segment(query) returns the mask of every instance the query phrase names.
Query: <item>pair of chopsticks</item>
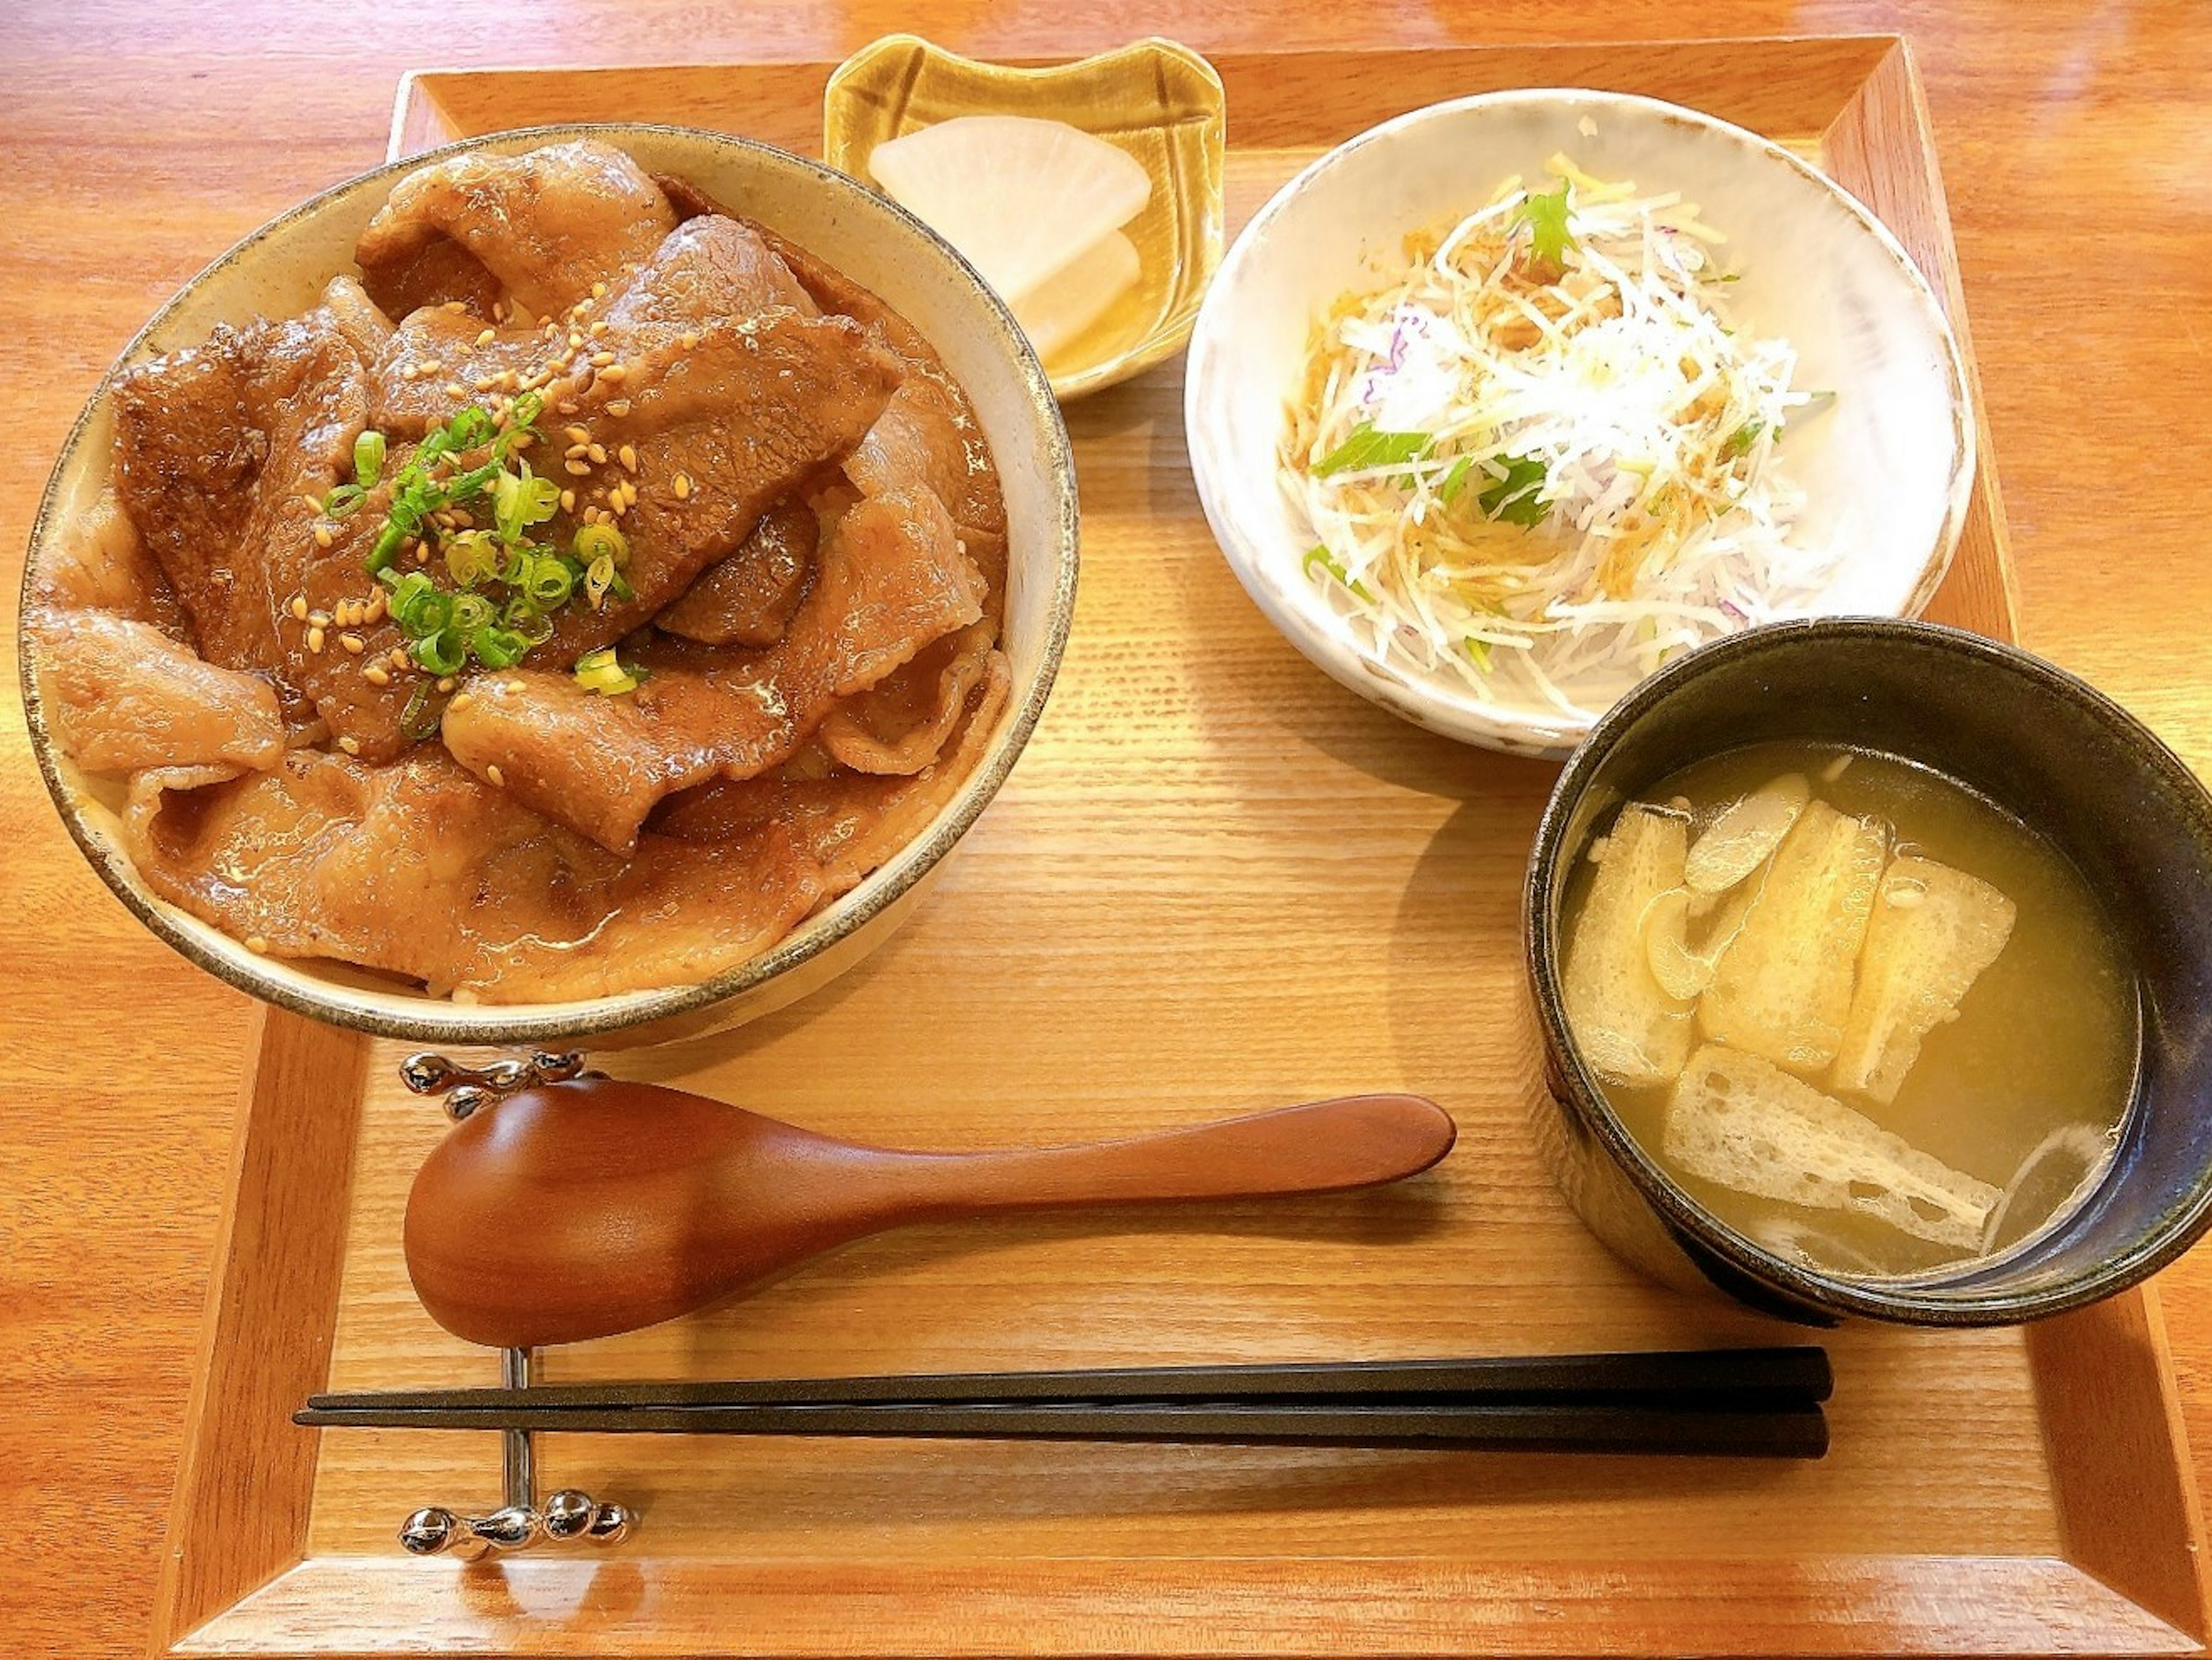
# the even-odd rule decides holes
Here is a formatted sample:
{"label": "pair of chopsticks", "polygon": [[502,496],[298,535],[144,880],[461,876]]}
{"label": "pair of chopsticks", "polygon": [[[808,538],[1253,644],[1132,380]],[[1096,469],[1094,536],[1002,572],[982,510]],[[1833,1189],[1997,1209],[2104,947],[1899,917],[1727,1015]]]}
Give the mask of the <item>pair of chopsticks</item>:
{"label": "pair of chopsticks", "polygon": [[1811,1347],[1478,1359],[1185,1366],[785,1380],[572,1384],[315,1395],[293,1420],[301,1426],[613,1432],[998,1438],[1660,1453],[1811,1458],[1825,1454],[1832,1371],[1824,1350]]}

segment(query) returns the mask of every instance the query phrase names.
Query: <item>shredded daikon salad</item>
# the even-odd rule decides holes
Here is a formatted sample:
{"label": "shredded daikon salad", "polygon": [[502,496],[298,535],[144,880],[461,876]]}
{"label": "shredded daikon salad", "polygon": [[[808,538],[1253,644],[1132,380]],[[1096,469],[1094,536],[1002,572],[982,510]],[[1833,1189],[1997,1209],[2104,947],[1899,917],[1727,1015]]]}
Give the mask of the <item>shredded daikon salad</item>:
{"label": "shredded daikon salad", "polygon": [[1673,654],[1744,626],[1805,611],[1829,577],[1835,553],[1791,538],[1806,498],[1790,477],[1777,441],[1817,395],[1792,389],[1796,356],[1786,340],[1746,336],[1732,325],[1718,251],[1725,241],[1678,192],[1639,193],[1632,182],[1600,182],[1555,155],[1548,191],[1507,179],[1490,203],[1441,234],[1413,239],[1403,277],[1378,293],[1346,298],[1317,332],[1301,405],[1293,409],[1280,479],[1316,538],[1304,569],[1375,660],[1456,676],[1486,702],[1535,702],[1586,721]]}

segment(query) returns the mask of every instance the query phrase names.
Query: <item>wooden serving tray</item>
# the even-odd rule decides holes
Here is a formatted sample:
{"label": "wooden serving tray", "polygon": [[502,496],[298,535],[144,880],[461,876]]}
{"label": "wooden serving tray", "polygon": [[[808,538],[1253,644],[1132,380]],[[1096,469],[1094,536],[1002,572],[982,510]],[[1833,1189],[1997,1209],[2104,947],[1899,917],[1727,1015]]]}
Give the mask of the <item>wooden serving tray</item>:
{"label": "wooden serving tray", "polygon": [[[2195,1652],[2207,1632],[2198,1517],[2155,1298],[2140,1292],[2029,1330],[1939,1334],[1865,1326],[1835,1332],[1834,1453],[1818,1465],[1320,1450],[543,1436],[544,1477],[642,1511],[633,1541],[470,1566],[404,1558],[393,1529],[416,1505],[496,1503],[496,1437],[292,1428],[287,1415],[313,1389],[495,1382],[495,1360],[434,1328],[408,1289],[398,1223],[411,1174],[445,1124],[396,1083],[398,1051],[271,1012],[258,1029],[161,1594],[156,1652],[256,1655],[508,1651],[532,1655],[1459,1654]],[[712,1315],[545,1357],[553,1380],[1437,1355],[1789,1341],[1789,1329],[1644,1283],[1586,1235],[1539,1168],[1525,1120],[1539,1083],[1516,926],[1518,885],[1552,767],[1465,749],[1397,721],[1314,672],[1246,601],[1206,532],[1187,469],[1173,364],[1071,409],[1085,515],[1082,599],[1057,692],[1018,773],[902,934],[803,1006],[714,1040],[612,1057],[613,1070],[696,1087],[839,1135],[927,1148],[1089,1139],[1362,1089],[1426,1091],[1457,1116],[1461,1146],[1437,1171],[1394,1189],[1311,1201],[916,1229],[863,1243]],[[1916,253],[1964,330],[1955,264],[1921,94],[1903,42],[1887,38],[1227,57],[1231,229],[1314,153],[1406,108],[1489,88],[1572,83],[1646,92],[1699,106],[1791,143],[1868,202]],[[416,74],[401,86],[393,153],[499,126],[607,117],[708,125],[812,151],[828,64]],[[2014,629],[2003,527],[1984,433],[1974,514],[1935,615],[2008,638]]]}

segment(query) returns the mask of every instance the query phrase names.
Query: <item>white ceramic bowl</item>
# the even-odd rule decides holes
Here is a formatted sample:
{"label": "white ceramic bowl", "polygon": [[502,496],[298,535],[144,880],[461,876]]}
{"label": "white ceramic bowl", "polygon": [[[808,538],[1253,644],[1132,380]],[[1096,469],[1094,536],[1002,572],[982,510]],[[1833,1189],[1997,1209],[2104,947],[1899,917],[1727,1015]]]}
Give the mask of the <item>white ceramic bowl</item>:
{"label": "white ceramic bowl", "polygon": [[1974,470],[1972,422],[1959,351],[1935,295],[1896,240],[1850,196],[1780,146],[1717,119],[1647,98],[1580,90],[1526,90],[1478,95],[1416,111],[1373,129],[1322,156],[1279,192],[1238,237],[1218,273],[1195,327],[1187,366],[1186,417],[1196,489],[1224,554],[1255,603],[1306,656],[1343,684],[1414,723],[1486,748],[1557,757],[1573,749],[1592,724],[1534,701],[1486,700],[1459,680],[1373,660],[1304,571],[1313,534],[1278,483],[1278,452],[1319,319],[1342,295],[1382,288],[1401,266],[1407,234],[1450,222],[1486,201],[1506,176],[1540,177],[1546,158],[1563,150],[1593,175],[1683,192],[1729,240],[1742,277],[1730,299],[1742,326],[1788,339],[1799,354],[1799,386],[1836,391],[1833,406],[1789,437],[1784,453],[1810,500],[1799,533],[1840,549],[1833,579],[1807,614],[1914,615],[1928,603],[1948,569],[1965,519]]}
{"label": "white ceramic bowl", "polygon": [[[1009,575],[1003,638],[1013,678],[1007,708],[976,769],[932,824],[888,862],[762,957],[700,983],[562,1004],[464,1005],[397,988],[391,981],[337,965],[268,958],[152,894],[123,850],[114,784],[82,775],[51,740],[38,699],[27,635],[20,645],[33,747],[69,830],[106,882],[149,927],[194,962],[250,994],[313,1018],[413,1042],[544,1046],[589,1038],[596,1048],[665,1040],[738,1024],[789,1004],[851,966],[890,935],[934,869],[1003,783],[1039,716],[1058,666],[1072,615],[1077,563],[1077,501],[1067,435],[1042,368],[1012,315],[953,249],[915,217],[827,167],[751,141],[690,129],[635,124],[526,129],[464,142],[381,167],[313,198],[255,232],[190,282],[125,350],[115,368],[202,341],[216,323],[305,311],[332,274],[349,269],[358,235],[398,179],[423,164],[467,151],[515,152],[587,135],[616,144],[653,173],[678,175],[807,248],[894,305],[930,340],[970,395],[1001,473],[1009,520]],[[27,605],[37,569],[107,483],[112,453],[111,374],[80,416],[55,466],[33,528],[24,594]]]}

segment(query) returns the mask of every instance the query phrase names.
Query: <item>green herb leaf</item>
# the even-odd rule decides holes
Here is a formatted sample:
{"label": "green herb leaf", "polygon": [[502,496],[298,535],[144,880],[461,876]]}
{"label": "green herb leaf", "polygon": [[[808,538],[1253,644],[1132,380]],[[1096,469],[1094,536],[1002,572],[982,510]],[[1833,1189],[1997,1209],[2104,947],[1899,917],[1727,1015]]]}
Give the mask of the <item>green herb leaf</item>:
{"label": "green herb leaf", "polygon": [[1342,564],[1334,557],[1324,545],[1316,545],[1304,556],[1304,568],[1310,576],[1316,566],[1324,570],[1336,581],[1364,601],[1374,603],[1375,596],[1362,584],[1351,579]]}
{"label": "green herb leaf", "polygon": [[1566,251],[1577,246],[1568,228],[1568,181],[1562,179],[1555,192],[1543,194],[1528,192],[1514,216],[1517,222],[1527,225],[1531,233],[1531,261],[1545,281],[1557,281],[1564,272]]}
{"label": "green herb leaf", "polygon": [[1548,505],[1539,499],[1539,492],[1547,475],[1543,463],[1530,457],[1499,455],[1486,465],[1494,482],[1478,495],[1478,504],[1485,514],[1492,519],[1532,528],[1541,522],[1549,511]]}
{"label": "green herb leaf", "polygon": [[1439,500],[1447,506],[1451,505],[1463,490],[1475,459],[1471,456],[1462,456],[1456,460],[1438,485],[1437,493]]}
{"label": "green herb leaf", "polygon": [[1746,423],[1729,435],[1722,447],[1723,458],[1733,459],[1748,453],[1767,425],[1764,418],[1755,417]]}
{"label": "green herb leaf", "polygon": [[1379,431],[1364,421],[1356,425],[1343,443],[1310,468],[1314,477],[1325,477],[1343,471],[1402,464],[1419,458],[1433,440],[1433,435],[1421,432]]}

